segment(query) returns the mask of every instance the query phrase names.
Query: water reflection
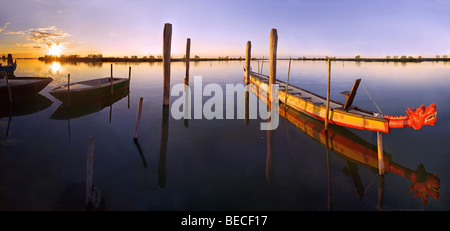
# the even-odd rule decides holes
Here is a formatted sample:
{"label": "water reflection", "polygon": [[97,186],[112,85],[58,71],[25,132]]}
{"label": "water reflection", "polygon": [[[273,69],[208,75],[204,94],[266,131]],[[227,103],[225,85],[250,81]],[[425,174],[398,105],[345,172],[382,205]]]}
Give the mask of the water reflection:
{"label": "water reflection", "polygon": [[[280,108],[280,115],[284,117],[297,127],[317,141],[325,145],[333,151],[340,157],[347,160],[347,170],[353,181],[358,194],[358,198],[361,200],[365,193],[365,191],[359,178],[357,165],[369,168],[378,171],[378,162],[377,147],[371,144],[357,136],[350,131],[342,127],[333,126],[329,128],[328,135],[325,135],[323,123],[317,120],[312,119],[290,108],[284,109],[284,104]],[[417,170],[412,170],[392,161],[392,156],[385,152],[384,157],[385,171],[398,175],[412,182],[413,183],[408,193],[412,193],[416,190],[413,198],[420,197],[426,206],[429,195],[436,200],[439,198],[440,190],[440,181],[436,173],[431,174],[427,172],[422,164],[418,165]]]}
{"label": "water reflection", "polygon": [[5,135],[8,136],[10,127],[12,121],[12,117],[18,116],[22,116],[36,113],[49,107],[54,103],[50,99],[40,94],[35,95],[31,95],[27,97],[23,98],[16,99],[12,104],[6,103],[2,103],[0,107],[0,118],[5,117],[9,117],[8,122],[7,130]]}
{"label": "water reflection", "polygon": [[169,131],[169,106],[167,105],[168,106],[163,106],[162,111],[161,133],[160,150],[158,164],[158,185],[162,188],[164,188],[166,184],[166,169],[167,151],[167,147]]}
{"label": "water reflection", "polygon": [[55,61],[51,63],[50,68],[52,74],[59,74],[61,70],[61,66],[60,62]]}
{"label": "water reflection", "polygon": [[80,103],[73,104],[73,103],[69,105],[64,103],[60,105],[56,111],[52,114],[50,118],[56,120],[65,120],[72,119],[84,116],[101,111],[102,110],[107,107],[110,107],[110,120],[111,122],[112,105],[123,98],[129,95],[129,88],[125,88],[116,92],[112,95],[106,95],[100,98]]}
{"label": "water reflection", "polygon": [[[285,118],[303,132],[326,147],[327,157],[327,161],[329,160],[328,156],[329,149],[347,162],[347,166],[344,169],[344,173],[351,177],[359,200],[363,198],[367,190],[364,187],[358,173],[358,166],[368,168],[378,173],[378,160],[377,147],[361,138],[344,127],[333,125],[329,126],[328,133],[324,131],[324,123],[318,120],[311,118],[306,115],[280,103],[279,112],[280,116]],[[428,201],[428,196],[438,200],[440,192],[440,180],[436,173],[431,174],[426,171],[424,165],[420,164],[415,171],[392,161],[392,156],[384,151],[384,159],[385,173],[393,173],[413,183],[408,192],[415,198],[420,197],[425,206]],[[379,185],[378,208],[382,209],[384,182],[384,177],[379,178]],[[251,90],[255,95],[259,96],[257,88],[254,85]],[[269,145],[271,141],[268,136],[268,159],[267,164],[271,163],[269,156]],[[331,176],[329,173],[329,190],[331,190]],[[267,99],[261,97],[261,100],[267,103]],[[329,201],[331,201],[331,191],[329,191]],[[329,202],[329,207],[331,210],[331,202]],[[271,169],[267,168],[266,172]],[[329,163],[327,165],[329,169]]]}

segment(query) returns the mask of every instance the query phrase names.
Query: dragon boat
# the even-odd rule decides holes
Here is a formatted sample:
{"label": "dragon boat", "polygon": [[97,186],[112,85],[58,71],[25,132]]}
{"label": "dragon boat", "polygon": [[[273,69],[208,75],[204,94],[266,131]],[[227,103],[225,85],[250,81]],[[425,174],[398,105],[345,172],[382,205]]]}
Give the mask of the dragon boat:
{"label": "dragon boat", "polygon": [[[348,100],[344,103],[329,99],[329,113],[328,122],[339,126],[380,132],[389,133],[391,128],[400,128],[411,127],[417,130],[421,128],[425,125],[434,125],[437,119],[436,105],[433,103],[426,107],[422,104],[420,107],[411,109],[408,106],[406,111],[407,115],[401,116],[389,116],[367,110],[351,105],[355,95],[360,79],[357,79],[351,92],[347,91],[341,92]],[[280,80],[275,80],[279,87],[278,100],[295,109],[319,120],[325,121],[326,115],[326,106],[327,98],[296,86],[294,86]],[[269,77],[265,75],[254,72],[250,70],[250,84],[254,84],[266,92],[269,92]],[[246,74],[246,70],[244,67],[244,74]]]}
{"label": "dragon boat", "polygon": [[[349,175],[351,176],[354,182],[358,198],[362,198],[365,193],[358,172],[358,168],[351,166],[356,164],[370,169],[374,171],[378,171],[378,158],[377,147],[357,135],[344,127],[340,126],[331,125],[326,134],[323,123],[298,111],[293,108],[280,103],[278,108],[280,116],[286,118],[290,123],[316,141],[320,143],[336,153],[340,158],[348,160],[346,167]],[[383,161],[387,173],[392,173],[401,177],[413,183],[407,193],[412,194],[414,198],[420,197],[424,205],[426,205],[430,196],[437,201],[440,194],[440,180],[436,173],[431,173],[427,172],[423,164],[418,165],[416,170],[405,167],[393,161],[392,155],[388,153],[384,152]],[[261,94],[254,84],[250,89],[253,93],[265,103],[269,104],[266,94]]]}

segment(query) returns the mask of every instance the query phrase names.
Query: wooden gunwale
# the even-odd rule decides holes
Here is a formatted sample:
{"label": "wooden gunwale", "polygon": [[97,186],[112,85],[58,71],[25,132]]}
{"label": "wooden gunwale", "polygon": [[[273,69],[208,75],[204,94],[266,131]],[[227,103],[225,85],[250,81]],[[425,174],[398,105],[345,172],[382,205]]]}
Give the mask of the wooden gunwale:
{"label": "wooden gunwale", "polygon": [[[378,131],[384,132],[386,133],[390,131],[387,119],[377,117],[377,113],[356,107],[351,107],[348,111],[343,109],[344,103],[333,100],[330,99],[330,110],[329,123],[341,126],[365,130]],[[288,86],[289,91],[288,92],[287,105],[294,108],[315,118],[324,121],[325,117],[326,106],[324,103],[326,102],[326,98],[304,89],[291,85]],[[268,82],[267,84],[269,78],[267,76],[250,71],[251,82],[261,87],[267,92]],[[279,90],[279,99],[284,102],[286,95],[285,90]],[[285,89],[287,84],[281,80],[277,80],[279,87]],[[303,104],[304,106],[300,108],[299,104]],[[293,88],[293,92],[289,90]]]}

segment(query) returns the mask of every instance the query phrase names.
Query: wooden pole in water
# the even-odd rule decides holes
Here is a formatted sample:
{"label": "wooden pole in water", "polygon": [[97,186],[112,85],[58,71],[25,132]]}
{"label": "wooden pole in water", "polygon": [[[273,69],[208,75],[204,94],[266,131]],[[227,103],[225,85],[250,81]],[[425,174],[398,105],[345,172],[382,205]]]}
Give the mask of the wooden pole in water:
{"label": "wooden pole in water", "polygon": [[111,64],[111,75],[110,79],[111,91],[111,95],[113,92],[113,64]]}
{"label": "wooden pole in water", "polygon": [[263,55],[263,58],[261,62],[261,69],[259,73],[262,74],[263,70],[263,66],[265,57]]}
{"label": "wooden pole in water", "polygon": [[190,60],[190,53],[191,39],[189,38],[187,38],[186,49],[185,64],[186,62],[186,72],[185,79],[184,81],[185,85],[189,85],[189,76]]}
{"label": "wooden pole in water", "polygon": [[384,160],[383,147],[382,132],[377,132],[377,139],[378,153],[378,157],[379,173],[380,175],[384,175],[384,163],[383,158]]}
{"label": "wooden pole in water", "polygon": [[248,41],[246,47],[246,73],[245,84],[249,84],[250,82],[250,74],[251,58],[251,41]]}
{"label": "wooden pole in water", "polygon": [[136,122],[136,126],[134,131],[134,135],[133,137],[135,141],[137,140],[138,136],[138,132],[139,130],[141,117],[143,104],[143,97],[141,97],[139,98],[138,109]]}
{"label": "wooden pole in water", "polygon": [[170,101],[170,64],[171,60],[170,56],[171,52],[171,48],[172,28],[172,24],[168,23],[167,22],[164,26],[163,37],[163,104],[164,106],[168,106]]}
{"label": "wooden pole in water", "polygon": [[68,83],[67,87],[68,95],[68,100],[67,100],[70,106],[70,72],[68,75]]}
{"label": "wooden pole in water", "polygon": [[260,73],[260,64],[259,66],[260,62],[259,60],[257,61],[258,67],[258,73]]}
{"label": "wooden pole in water", "polygon": [[284,104],[286,104],[283,106],[287,107],[286,106],[288,95],[289,81],[290,73],[291,61],[291,57],[289,57],[289,63],[288,72],[286,85],[285,94],[285,100]]}
{"label": "wooden pole in water", "polygon": [[130,88],[131,74],[131,66],[129,66],[129,70],[128,83],[129,81],[128,86],[128,90]]}
{"label": "wooden pole in water", "polygon": [[328,61],[328,76],[327,93],[326,110],[325,122],[324,129],[327,133],[328,129],[328,124],[329,112],[330,94],[330,88],[331,70],[331,63],[329,58]]}
{"label": "wooden pole in water", "polygon": [[278,39],[277,30],[272,28],[271,30],[270,37],[270,66],[269,85],[269,94],[271,94],[270,99],[271,103],[273,101],[273,97],[271,93],[272,93],[272,88],[271,90],[272,85],[276,83],[276,72],[277,52],[277,43]]}
{"label": "wooden pole in water", "polygon": [[86,200],[85,202],[88,207],[93,204],[92,200],[93,190],[92,178],[93,172],[93,164],[94,144],[94,139],[92,135],[89,135],[88,138],[88,151],[87,166],[87,170],[86,189]]}

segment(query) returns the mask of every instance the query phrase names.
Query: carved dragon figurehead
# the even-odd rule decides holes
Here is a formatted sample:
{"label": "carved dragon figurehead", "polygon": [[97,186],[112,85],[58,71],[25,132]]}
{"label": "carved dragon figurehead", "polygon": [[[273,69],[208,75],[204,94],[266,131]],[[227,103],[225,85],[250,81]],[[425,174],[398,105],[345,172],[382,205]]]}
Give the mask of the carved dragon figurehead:
{"label": "carved dragon figurehead", "polygon": [[416,130],[420,129],[425,125],[430,125],[434,126],[437,119],[436,105],[433,102],[430,106],[426,107],[422,104],[419,108],[415,108],[411,109],[408,106],[406,112],[407,116],[394,117],[392,116],[384,116],[389,122],[389,128],[395,128],[412,127]]}
{"label": "carved dragon figurehead", "polygon": [[408,106],[406,112],[410,118],[409,119],[412,126],[415,130],[421,129],[420,128],[424,125],[431,125],[433,126],[437,119],[437,115],[436,106],[433,102],[430,106],[426,107],[422,104],[419,108],[411,110]]}
{"label": "carved dragon figurehead", "polygon": [[432,197],[436,200],[438,200],[440,192],[440,180],[434,172],[433,174],[427,173],[423,165],[421,163],[411,178],[413,184],[409,191],[410,195],[415,189],[417,191],[413,194],[414,198],[421,197],[423,204],[426,205],[428,200],[428,196]]}

